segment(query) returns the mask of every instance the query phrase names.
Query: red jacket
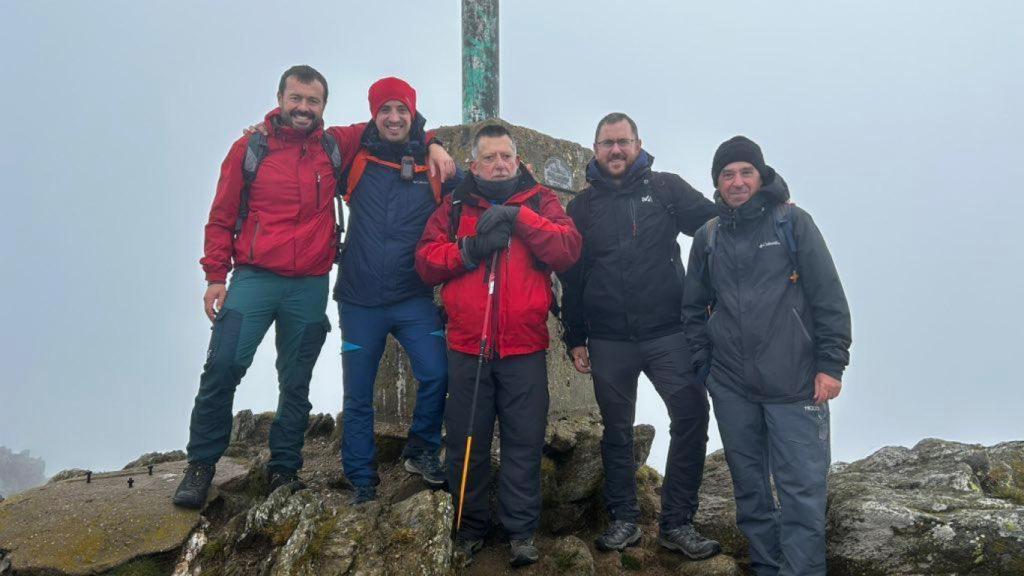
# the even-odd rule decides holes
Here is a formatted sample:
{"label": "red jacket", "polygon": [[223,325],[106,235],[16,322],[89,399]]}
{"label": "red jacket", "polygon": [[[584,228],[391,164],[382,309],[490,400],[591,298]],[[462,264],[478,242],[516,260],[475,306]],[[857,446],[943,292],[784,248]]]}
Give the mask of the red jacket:
{"label": "red jacket", "polygon": [[[581,255],[581,236],[551,190],[536,183],[524,170],[519,189],[505,204],[520,206],[510,247],[499,255],[492,322],[489,329],[495,352],[502,357],[526,354],[548,349],[547,317],[551,303],[551,272],[562,272],[571,267]],[[458,243],[449,240],[449,225],[453,197],[463,200],[462,214],[457,232],[457,239],[474,235],[478,218],[491,203],[478,195],[474,178],[468,176],[453,194],[448,195],[428,221],[417,248],[416,269],[424,281],[431,285],[442,283],[441,295],[448,316],[447,343],[452,350],[475,355],[479,353],[487,293],[486,275],[489,262],[483,262],[473,270],[468,270],[463,262]],[[540,194],[539,214],[529,207],[528,199]],[[538,261],[549,269],[540,269]]]}
{"label": "red jacket", "polygon": [[[308,133],[277,125],[273,120],[279,116],[279,108],[266,115],[265,122],[268,132],[268,149],[249,191],[249,214],[238,237],[234,239],[234,230],[239,211],[243,178],[242,166],[249,136],[243,136],[233,144],[222,165],[216,193],[205,230],[205,255],[200,261],[209,282],[224,282],[229,271],[238,265],[254,265],[285,276],[317,276],[329,273],[335,256],[335,178],[332,165],[321,144],[323,130],[320,126]],[[345,167],[350,163],[358,150],[360,133],[365,125],[329,128],[337,141]]]}

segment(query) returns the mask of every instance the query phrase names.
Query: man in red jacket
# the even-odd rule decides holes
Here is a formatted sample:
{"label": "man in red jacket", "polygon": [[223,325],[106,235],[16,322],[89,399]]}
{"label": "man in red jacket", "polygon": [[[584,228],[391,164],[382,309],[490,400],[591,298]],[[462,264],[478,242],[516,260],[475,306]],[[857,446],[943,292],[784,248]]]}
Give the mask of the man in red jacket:
{"label": "man in red jacket", "polygon": [[[248,184],[243,164],[250,152],[248,135],[235,142],[224,161],[205,234],[205,254],[201,261],[209,284],[203,300],[213,331],[191,418],[188,452],[189,465],[173,499],[176,505],[197,509],[204,505],[217,462],[230,442],[233,394],[271,323],[276,323],[277,366],[280,392],[277,413],[270,432],[269,478],[272,489],[286,484],[299,485],[296,473],[302,465],[301,451],[309,412],[308,389],[312,370],[330,326],[325,313],[328,290],[328,275],[335,257],[334,166],[322,142],[324,136],[322,117],[328,94],[326,78],[310,66],[294,66],[281,75],[277,97],[279,108],[268,113],[264,122],[267,133],[264,159],[246,168],[257,175]],[[227,274],[232,269],[230,299],[226,287]]]}
{"label": "man in red jacket", "polygon": [[[440,293],[448,316],[447,332],[449,383],[445,416],[449,487],[458,498],[471,411],[477,411],[471,433],[474,438],[461,521],[455,544],[469,556],[480,549],[489,524],[490,445],[496,416],[500,424],[501,466],[499,481],[499,518],[510,538],[513,566],[535,563],[539,556],[533,540],[541,509],[540,468],[548,405],[546,354],[549,342],[546,320],[552,299],[551,273],[567,270],[580,256],[581,238],[552,191],[538,184],[520,164],[513,139],[504,126],[488,124],[474,136],[470,174],[429,219],[417,249],[416,270],[427,284],[444,283]],[[495,288],[489,325],[484,326],[491,261],[497,251]],[[483,333],[488,343],[475,407],[472,400]]]}

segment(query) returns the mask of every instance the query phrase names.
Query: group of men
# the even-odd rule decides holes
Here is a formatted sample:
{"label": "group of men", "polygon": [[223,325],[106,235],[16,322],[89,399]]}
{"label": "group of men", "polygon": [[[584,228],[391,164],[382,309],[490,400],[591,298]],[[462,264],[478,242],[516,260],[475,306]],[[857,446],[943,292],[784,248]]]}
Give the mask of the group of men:
{"label": "group of men", "polygon": [[[324,128],[327,80],[309,66],[294,66],[281,75],[277,109],[233,145],[224,162],[206,230],[204,303],[213,331],[191,419],[187,469],[173,499],[179,506],[202,508],[218,461],[230,441],[233,395],[267,329],[275,322],[280,401],[270,434],[269,487],[300,489],[301,448],[311,406],[307,397],[312,370],[330,328],[325,314],[330,268],[340,263],[334,296],[339,308],[344,389],[342,463],[356,505],[376,499],[377,476],[373,435],[373,386],[388,333],[405,349],[419,385],[403,466],[434,489],[447,485],[460,512],[454,544],[470,557],[480,550],[490,527],[491,442],[496,419],[500,427],[501,465],[498,483],[498,519],[509,539],[514,567],[538,561],[534,538],[541,511],[540,468],[549,399],[547,381],[548,315],[553,303],[552,272],[562,281],[563,336],[576,370],[592,376],[604,427],[601,445],[609,525],[594,543],[601,550],[622,550],[639,542],[633,434],[638,377],[645,372],[667,406],[671,421],[658,543],[695,560],[714,556],[721,546],[693,529],[706,449],[710,391],[735,488],[738,525],[751,542],[751,566],[757,574],[825,574],[825,478],[829,461],[829,401],[838,395],[851,341],[849,310],[829,252],[810,215],[789,203],[788,189],[751,140],[739,136],[720,145],[713,162],[714,203],[674,174],[656,172],[632,118],[616,112],[598,122],[586,186],[564,210],[553,192],[536,181],[519,157],[515,140],[502,124],[486,124],[473,135],[470,174],[463,175],[417,111],[415,90],[399,78],[384,78],[369,87],[370,123]],[[679,233],[695,237],[685,275],[677,237]],[[348,230],[335,210],[336,195],[349,206]],[[432,287],[441,284],[444,320],[433,302]],[[446,466],[440,462],[443,425]]]}

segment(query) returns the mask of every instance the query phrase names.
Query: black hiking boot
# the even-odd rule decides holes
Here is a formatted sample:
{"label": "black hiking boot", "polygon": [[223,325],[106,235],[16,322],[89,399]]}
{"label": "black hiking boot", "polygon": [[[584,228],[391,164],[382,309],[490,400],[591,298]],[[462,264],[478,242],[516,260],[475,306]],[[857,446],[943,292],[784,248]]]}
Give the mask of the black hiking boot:
{"label": "black hiking boot", "polygon": [[511,554],[510,561],[511,566],[516,567],[525,566],[537,562],[539,558],[539,552],[535,545],[532,537],[524,539],[514,539],[510,541]]}
{"label": "black hiking boot", "polygon": [[446,483],[446,477],[445,472],[437,456],[428,451],[422,451],[405,459],[404,464],[405,470],[413,474],[417,474],[421,476],[424,483],[429,487],[435,489],[443,487]]}
{"label": "black hiking boot", "polygon": [[355,486],[353,494],[349,501],[349,504],[355,506],[367,503],[377,499],[376,488],[375,486]]}
{"label": "black hiking boot", "polygon": [[602,535],[595,540],[595,546],[602,551],[621,551],[628,547],[637,545],[641,538],[641,531],[639,527],[636,523],[620,520],[613,520]]}
{"label": "black hiking boot", "polygon": [[306,485],[299,478],[296,471],[292,470],[276,469],[268,469],[267,473],[269,492],[272,493],[282,486],[288,486],[292,493],[305,489]]}
{"label": "black hiking boot", "polygon": [[192,509],[199,509],[204,506],[215,472],[215,465],[190,463],[184,471],[184,477],[177,488],[173,497],[173,503],[179,506]]}
{"label": "black hiking boot", "polygon": [[658,539],[660,545],[668,549],[680,552],[692,560],[700,560],[712,557],[721,552],[721,546],[717,541],[706,538],[699,534],[690,523],[668,530],[661,530]]}
{"label": "black hiking boot", "polygon": [[481,550],[484,544],[483,540],[470,537],[460,533],[456,535],[454,542],[454,550],[464,556],[463,565],[467,566],[472,563],[474,555]]}

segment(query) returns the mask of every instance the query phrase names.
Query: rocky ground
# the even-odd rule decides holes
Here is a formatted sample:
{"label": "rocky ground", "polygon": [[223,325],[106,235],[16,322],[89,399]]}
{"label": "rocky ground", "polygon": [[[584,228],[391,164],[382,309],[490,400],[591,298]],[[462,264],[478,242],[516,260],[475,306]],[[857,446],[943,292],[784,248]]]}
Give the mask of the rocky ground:
{"label": "rocky ground", "polygon": [[[637,467],[644,534],[641,544],[622,553],[599,553],[591,543],[606,521],[601,506],[600,426],[592,416],[558,420],[549,425],[543,468],[544,509],[538,543],[543,558],[537,565],[513,571],[507,564],[508,548],[498,526],[472,564],[451,552],[450,536],[454,513],[447,493],[427,490],[399,464],[403,439],[383,434],[378,437],[382,481],[379,501],[355,508],[346,503],[351,491],[341,476],[337,459],[341,429],[330,415],[314,416],[307,432],[303,477],[310,489],[292,493],[285,488],[268,495],[262,473],[267,456],[265,449],[271,415],[243,412],[236,416],[228,457],[218,466],[217,489],[203,514],[173,508],[169,499],[185,465],[181,453],[146,454],[121,471],[93,475],[87,484],[83,471],[68,471],[44,486],[0,502],[0,575],[112,574],[117,576],[282,575],[502,575],[570,574],[575,575],[743,575],[746,543],[735,526],[729,474],[720,451],[708,457],[697,527],[722,542],[727,553],[708,561],[691,562],[656,545],[660,475],[648,466]],[[835,465],[830,477],[829,522],[829,573],[838,575],[927,574],[1024,575],[1024,442],[1011,442],[988,448],[929,439],[911,448],[886,448],[859,462]],[[636,427],[636,460],[645,461],[654,435],[651,426]]]}

